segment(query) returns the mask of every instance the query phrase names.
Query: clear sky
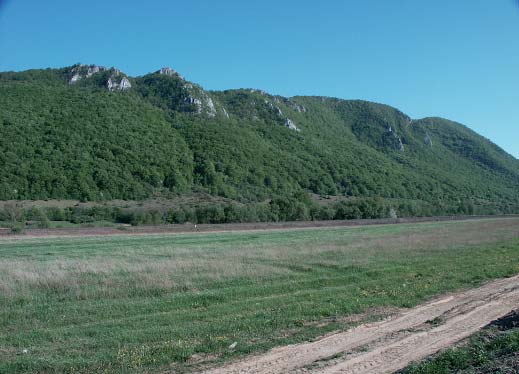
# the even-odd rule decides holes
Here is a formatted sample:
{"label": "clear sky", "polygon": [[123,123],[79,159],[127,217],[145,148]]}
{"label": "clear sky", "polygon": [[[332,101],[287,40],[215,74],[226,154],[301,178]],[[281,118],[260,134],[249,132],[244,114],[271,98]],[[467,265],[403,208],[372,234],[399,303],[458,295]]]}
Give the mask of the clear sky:
{"label": "clear sky", "polygon": [[329,0],[267,0],[257,1],[235,0],[147,0],[96,0],[82,1],[60,0],[0,0],[0,71],[69,66],[78,62],[118,67],[133,77],[170,65],[187,78],[209,89],[251,87],[286,96],[301,95],[318,95],[371,100],[395,106],[413,117],[440,116],[464,123],[519,158],[519,0]]}

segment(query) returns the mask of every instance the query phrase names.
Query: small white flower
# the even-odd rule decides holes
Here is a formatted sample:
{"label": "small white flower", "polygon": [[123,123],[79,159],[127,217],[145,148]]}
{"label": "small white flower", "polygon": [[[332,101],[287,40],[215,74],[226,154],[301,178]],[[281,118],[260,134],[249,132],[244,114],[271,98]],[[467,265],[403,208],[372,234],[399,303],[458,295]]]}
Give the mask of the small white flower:
{"label": "small white flower", "polygon": [[235,342],[229,346],[229,349],[232,350],[236,348],[237,344],[237,342]]}
{"label": "small white flower", "polygon": [[27,349],[23,349],[22,352],[23,354],[27,354],[28,352],[28,350]]}

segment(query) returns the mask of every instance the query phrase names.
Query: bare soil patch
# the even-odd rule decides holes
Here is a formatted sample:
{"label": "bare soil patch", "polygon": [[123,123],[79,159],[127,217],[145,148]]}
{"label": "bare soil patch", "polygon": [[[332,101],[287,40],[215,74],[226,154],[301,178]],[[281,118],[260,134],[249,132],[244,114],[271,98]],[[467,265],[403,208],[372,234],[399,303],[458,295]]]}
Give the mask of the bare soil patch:
{"label": "bare soil patch", "polygon": [[380,322],[365,324],[345,332],[328,336],[318,341],[274,349],[264,355],[256,356],[224,367],[207,370],[205,374],[212,373],[297,373],[302,372],[329,373],[359,373],[374,374],[393,373],[405,367],[412,362],[419,361],[468,337],[492,322],[504,328],[516,325],[519,319],[517,312],[512,312],[519,304],[519,276],[488,283],[483,287],[454,294],[409,310]]}

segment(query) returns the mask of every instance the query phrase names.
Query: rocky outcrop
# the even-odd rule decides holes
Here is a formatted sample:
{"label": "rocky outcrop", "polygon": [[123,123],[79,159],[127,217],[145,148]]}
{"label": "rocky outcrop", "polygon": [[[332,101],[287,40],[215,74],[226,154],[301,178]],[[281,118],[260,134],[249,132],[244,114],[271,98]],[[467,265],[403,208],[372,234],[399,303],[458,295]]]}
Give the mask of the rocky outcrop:
{"label": "rocky outcrop", "polygon": [[[191,95],[186,96],[185,103],[191,105],[195,107],[195,113],[200,114],[205,113],[209,117],[213,118],[217,116],[217,111],[216,106],[212,98],[204,93],[200,97],[196,97]],[[230,117],[227,112],[223,107],[222,113],[228,118]]]}
{"label": "rocky outcrop", "polygon": [[81,79],[82,79],[81,75],[77,73],[75,74],[70,78],[69,83],[70,84],[74,84],[80,80]]}
{"label": "rocky outcrop", "polygon": [[185,101],[186,104],[191,105],[195,107],[195,111],[197,114],[201,114],[202,112],[202,100],[199,99],[192,96],[187,96],[184,101]]}
{"label": "rocky outcrop", "polygon": [[299,113],[305,113],[307,112],[307,108],[302,105],[300,105],[290,99],[284,97],[278,96],[276,96],[274,100],[278,103],[282,103],[286,105],[292,109],[293,110]]}
{"label": "rocky outcrop", "polygon": [[397,138],[398,144],[398,148],[400,152],[404,152],[405,151],[405,147],[400,137],[398,135],[398,140]]}
{"label": "rocky outcrop", "polygon": [[208,95],[206,98],[207,113],[209,117],[215,117],[217,113],[213,100]]}
{"label": "rocky outcrop", "polygon": [[110,91],[114,91],[115,89],[116,83],[113,82],[112,78],[109,78],[106,84],[108,90]]}
{"label": "rocky outcrop", "polygon": [[163,67],[157,72],[161,75],[164,75],[172,77],[177,77],[183,80],[185,79],[175,70],[169,67]]}
{"label": "rocky outcrop", "polygon": [[433,146],[433,142],[428,132],[427,131],[425,132],[424,143],[427,145],[431,147]]}
{"label": "rocky outcrop", "polygon": [[114,91],[118,90],[121,91],[125,91],[131,89],[132,85],[127,77],[123,77],[119,80],[117,75],[112,75],[108,80],[106,84],[107,89],[110,91]]}
{"label": "rocky outcrop", "polygon": [[305,113],[307,112],[307,108],[301,105],[299,105],[296,103],[291,102],[292,104],[292,108],[296,111],[300,113]]}
{"label": "rocky outcrop", "polygon": [[106,82],[106,86],[109,91],[125,91],[131,89],[132,85],[128,78],[118,69],[112,67],[111,71],[112,73]]}
{"label": "rocky outcrop", "polygon": [[293,130],[297,132],[300,132],[300,130],[292,120],[288,118],[286,118],[285,121],[285,126],[291,130]]}
{"label": "rocky outcrop", "polygon": [[388,131],[388,132],[393,139],[394,143],[396,147],[400,152],[404,152],[405,151],[405,147],[400,136],[395,132],[391,126],[389,126]]}
{"label": "rocky outcrop", "polygon": [[[194,107],[193,113],[200,114],[204,113],[208,116],[212,118],[216,117],[217,111],[215,104],[213,100],[208,94],[202,93],[200,97],[197,97],[191,94],[190,94],[184,99],[184,103],[190,106]],[[228,117],[227,113],[224,108],[222,113]],[[188,112],[192,110],[188,108]]]}
{"label": "rocky outcrop", "polygon": [[131,89],[132,86],[131,85],[130,80],[129,82],[128,78],[124,77],[121,81],[120,85],[120,89],[123,90]]}
{"label": "rocky outcrop", "polygon": [[[300,132],[300,130],[296,125],[293,120],[289,118],[284,116],[283,112],[280,107],[275,105],[271,102],[267,100],[265,100],[266,105],[267,104],[271,111],[273,111],[275,115],[284,121],[284,125],[288,128],[295,131]],[[277,97],[273,97],[274,103],[281,104],[281,100]]]}
{"label": "rocky outcrop", "polygon": [[263,96],[268,96],[268,93],[266,91],[262,90],[254,89],[250,89],[249,92],[252,93],[258,93]]}
{"label": "rocky outcrop", "polygon": [[70,71],[69,84],[74,84],[83,79],[89,78],[95,74],[104,71],[108,70],[105,66],[89,65],[78,64],[74,65]]}
{"label": "rocky outcrop", "polygon": [[73,66],[69,73],[69,84],[73,85],[82,80],[85,80],[97,74],[110,72],[110,74],[104,85],[110,91],[125,91],[132,88],[131,82],[126,75],[116,68],[107,68],[103,66],[78,64]]}
{"label": "rocky outcrop", "polygon": [[176,75],[178,73],[175,70],[168,67],[164,67],[159,70],[159,74],[163,75],[172,76]]}
{"label": "rocky outcrop", "polygon": [[223,106],[222,109],[223,114],[226,118],[230,118],[230,117],[227,111]]}

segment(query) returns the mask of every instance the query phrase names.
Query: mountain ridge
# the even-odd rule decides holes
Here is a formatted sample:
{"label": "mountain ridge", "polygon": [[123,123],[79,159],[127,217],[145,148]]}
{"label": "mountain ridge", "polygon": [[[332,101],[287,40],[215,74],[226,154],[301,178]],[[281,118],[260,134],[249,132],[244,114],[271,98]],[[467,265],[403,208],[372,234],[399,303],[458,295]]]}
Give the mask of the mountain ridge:
{"label": "mountain ridge", "polygon": [[71,67],[0,73],[0,149],[4,166],[0,176],[0,199],[76,198],[84,200],[139,199],[200,191],[242,202],[258,202],[305,193],[353,198],[379,198],[383,200],[418,201],[429,209],[442,205],[440,212],[451,212],[449,206],[472,205],[479,212],[516,212],[519,205],[519,161],[488,140],[462,124],[438,117],[413,119],[401,111],[388,105],[360,100],[346,100],[321,96],[296,96],[288,98],[253,89],[208,91],[184,78],[175,70],[165,67],[145,75],[132,77],[115,68],[76,64]]}

